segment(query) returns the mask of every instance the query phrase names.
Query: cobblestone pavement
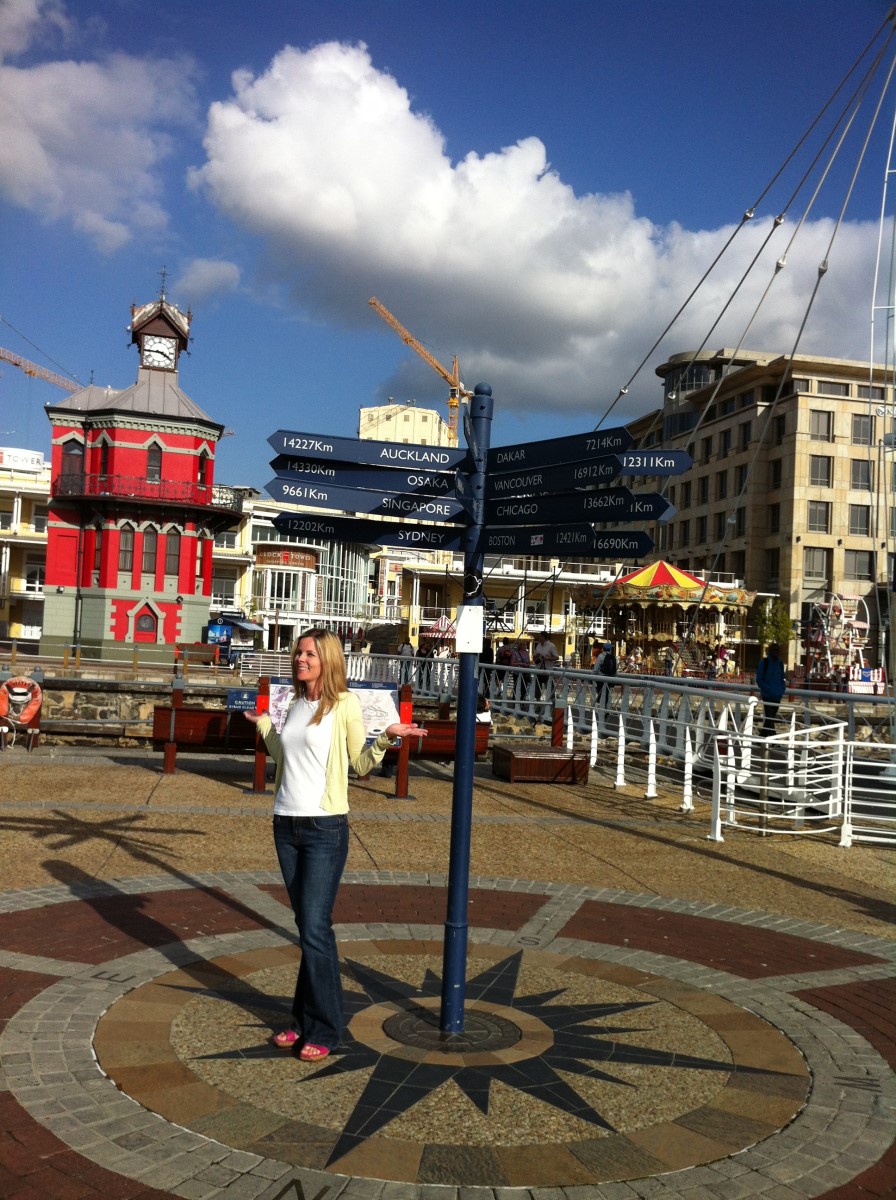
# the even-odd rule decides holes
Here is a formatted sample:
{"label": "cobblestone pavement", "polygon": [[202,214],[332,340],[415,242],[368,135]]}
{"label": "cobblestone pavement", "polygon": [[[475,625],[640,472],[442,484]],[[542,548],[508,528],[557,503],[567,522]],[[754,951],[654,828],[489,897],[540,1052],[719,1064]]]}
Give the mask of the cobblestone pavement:
{"label": "cobblestone pavement", "polygon": [[378,778],[353,786],[353,848],[336,913],[349,1019],[343,1052],[311,1067],[270,1046],[270,1030],[282,1021],[297,962],[290,913],[268,841],[270,799],[247,793],[238,774],[198,769],[163,778],[152,759],[8,755],[0,763],[0,1065],[0,1196],[7,1200],[186,1197],[335,1200],[336,1196],[409,1200],[626,1200],[651,1197],[857,1200],[896,1195],[896,944],[892,922],[893,868],[889,852],[738,835],[719,847],[705,844],[706,823],[593,778],[586,788],[501,784],[477,774],[464,1041],[446,1046],[437,1037],[450,797],[447,775],[436,768],[413,777],[414,800],[396,800]]}

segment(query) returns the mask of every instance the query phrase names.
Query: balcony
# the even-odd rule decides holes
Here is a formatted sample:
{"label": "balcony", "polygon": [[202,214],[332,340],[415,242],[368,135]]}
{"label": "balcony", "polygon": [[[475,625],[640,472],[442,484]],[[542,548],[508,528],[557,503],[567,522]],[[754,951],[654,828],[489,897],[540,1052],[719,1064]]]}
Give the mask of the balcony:
{"label": "balcony", "polygon": [[53,481],[51,490],[54,498],[91,499],[104,498],[160,502],[240,513],[243,507],[243,494],[239,489],[182,481],[162,480],[154,481],[143,478],[108,474],[73,474],[59,476]]}

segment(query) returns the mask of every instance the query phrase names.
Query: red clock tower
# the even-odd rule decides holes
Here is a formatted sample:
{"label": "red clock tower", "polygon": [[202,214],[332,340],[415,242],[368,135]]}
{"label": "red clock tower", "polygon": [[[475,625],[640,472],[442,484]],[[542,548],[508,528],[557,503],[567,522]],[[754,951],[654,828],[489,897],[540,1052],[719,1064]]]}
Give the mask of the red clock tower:
{"label": "red clock tower", "polygon": [[136,383],[123,391],[91,385],[46,410],[52,426],[52,461],[42,654],[60,654],[65,646],[79,646],[86,657],[123,658],[136,643],[142,657],[173,659],[174,643],[199,641],[209,616],[214,535],[239,524],[242,493],[214,485],[215,450],[224,428],[209,418],[178,386],[178,357],[187,348],[191,318],[165,299],[164,292],[159,300],[131,309],[131,335],[141,354]]}

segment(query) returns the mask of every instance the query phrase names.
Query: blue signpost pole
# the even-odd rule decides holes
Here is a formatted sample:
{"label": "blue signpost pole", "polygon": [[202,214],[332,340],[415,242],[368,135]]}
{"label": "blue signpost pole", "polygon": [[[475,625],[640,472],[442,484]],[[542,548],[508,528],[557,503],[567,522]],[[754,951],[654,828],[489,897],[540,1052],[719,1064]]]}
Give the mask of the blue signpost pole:
{"label": "blue signpost pole", "polygon": [[[477,699],[477,678],[478,652],[460,650],[455,770],[453,788],[447,911],[444,940],[440,1030],[445,1033],[463,1033],[468,924],[468,900]],[[467,480],[472,519],[465,547],[463,593],[463,607],[482,609],[484,554],[481,549],[487,460],[490,442],[493,401],[490,386],[478,383],[466,413],[465,427],[472,466]]]}

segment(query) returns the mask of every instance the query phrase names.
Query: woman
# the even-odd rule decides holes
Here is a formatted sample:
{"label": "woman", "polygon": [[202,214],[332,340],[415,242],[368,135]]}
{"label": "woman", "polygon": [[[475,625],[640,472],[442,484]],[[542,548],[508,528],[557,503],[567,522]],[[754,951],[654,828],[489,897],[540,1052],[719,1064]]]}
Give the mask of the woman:
{"label": "woman", "polygon": [[322,1059],[339,1045],[343,1021],[342,991],[336,943],[332,927],[332,911],[348,850],[348,765],[361,775],[367,775],[399,736],[425,736],[425,730],[408,723],[393,723],[368,747],[359,700],[347,689],[346,664],[340,640],[332,631],[312,628],[298,638],[291,652],[294,693],[280,734],[267,714],[246,712],[246,717],[256,725],[276,766],[273,827],[276,851],[297,924],[302,955],[293,1002],[293,1025],[274,1036],[275,1045],[288,1048],[300,1045],[300,1058],[308,1063]]}

